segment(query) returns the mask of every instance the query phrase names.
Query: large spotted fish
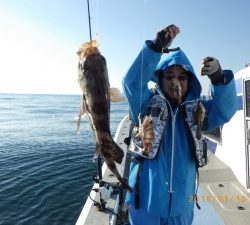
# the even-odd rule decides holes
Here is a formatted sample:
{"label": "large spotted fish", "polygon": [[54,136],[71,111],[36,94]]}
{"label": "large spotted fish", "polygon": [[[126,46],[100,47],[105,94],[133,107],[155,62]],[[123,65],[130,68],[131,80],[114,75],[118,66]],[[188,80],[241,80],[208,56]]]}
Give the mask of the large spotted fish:
{"label": "large spotted fish", "polygon": [[77,123],[79,129],[81,117],[86,113],[89,117],[91,126],[95,135],[96,145],[96,155],[101,155],[109,168],[126,189],[127,188],[130,192],[132,190],[118,172],[115,162],[121,164],[124,154],[123,150],[115,143],[111,136],[110,129],[110,100],[117,102],[122,101],[123,99],[118,89],[110,88],[107,67],[105,58],[101,54],[97,46],[97,43],[94,39],[93,41],[84,43],[76,53],[79,57],[78,70],[78,83],[83,93],[80,111]]}

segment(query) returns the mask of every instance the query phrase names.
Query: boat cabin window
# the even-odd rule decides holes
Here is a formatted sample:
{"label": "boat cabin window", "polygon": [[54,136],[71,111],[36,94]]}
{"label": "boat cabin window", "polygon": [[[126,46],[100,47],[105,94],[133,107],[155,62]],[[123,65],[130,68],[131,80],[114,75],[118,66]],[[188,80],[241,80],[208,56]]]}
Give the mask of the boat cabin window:
{"label": "boat cabin window", "polygon": [[246,117],[250,117],[250,80],[246,80],[248,81],[245,81],[245,99],[246,97],[245,101]]}

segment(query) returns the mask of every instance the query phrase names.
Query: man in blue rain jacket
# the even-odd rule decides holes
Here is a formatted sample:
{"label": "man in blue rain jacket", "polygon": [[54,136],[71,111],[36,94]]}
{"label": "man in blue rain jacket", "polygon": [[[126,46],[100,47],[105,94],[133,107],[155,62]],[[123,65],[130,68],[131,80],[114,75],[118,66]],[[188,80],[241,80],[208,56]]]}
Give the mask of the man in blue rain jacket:
{"label": "man in blue rain jacket", "polygon": [[[129,206],[130,225],[191,225],[193,220],[194,197],[196,192],[196,172],[198,167],[202,166],[206,163],[199,158],[200,144],[203,140],[200,130],[210,130],[220,126],[229,121],[237,109],[237,99],[233,74],[231,70],[222,70],[218,60],[212,57],[206,57],[203,61],[200,75],[207,75],[211,82],[212,99],[206,101],[200,100],[201,86],[190,62],[182,50],[178,49],[170,52],[169,47],[176,35],[180,32],[178,27],[173,24],[158,32],[154,41],[146,41],[145,45],[124,77],[123,84],[124,91],[128,100],[132,119],[135,126],[139,126],[139,114],[143,120],[145,116],[151,114],[153,119],[153,125],[154,139],[160,139],[160,141],[151,141],[152,149],[158,150],[152,159],[134,160],[131,164],[129,179],[129,185],[134,188],[133,192],[127,194],[126,201]],[[205,107],[205,114],[202,120],[202,124],[197,124],[198,103]],[[153,92],[148,89],[148,81],[155,81],[158,88]],[[160,124],[155,125],[159,120]]]}

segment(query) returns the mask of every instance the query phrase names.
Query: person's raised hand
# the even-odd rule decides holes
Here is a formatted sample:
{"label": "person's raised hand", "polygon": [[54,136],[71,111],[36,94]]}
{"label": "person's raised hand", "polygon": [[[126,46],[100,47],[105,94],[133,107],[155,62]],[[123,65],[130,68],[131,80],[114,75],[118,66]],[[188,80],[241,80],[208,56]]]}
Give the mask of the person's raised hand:
{"label": "person's raised hand", "polygon": [[207,75],[210,79],[213,84],[217,84],[225,82],[224,81],[224,77],[223,72],[220,65],[219,61],[216,58],[212,57],[205,57],[203,60],[201,70],[201,75],[203,76]]}
{"label": "person's raised hand", "polygon": [[151,47],[154,51],[159,52],[168,52],[168,48],[169,48],[172,42],[176,36],[176,35],[180,33],[180,29],[176,26],[174,25],[170,25],[158,32],[156,38],[155,38]]}

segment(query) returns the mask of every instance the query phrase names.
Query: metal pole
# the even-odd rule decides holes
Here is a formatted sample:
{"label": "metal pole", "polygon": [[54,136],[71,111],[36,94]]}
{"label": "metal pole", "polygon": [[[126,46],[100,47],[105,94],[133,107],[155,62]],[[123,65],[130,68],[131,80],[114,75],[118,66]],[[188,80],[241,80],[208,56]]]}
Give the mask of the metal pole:
{"label": "metal pole", "polygon": [[91,22],[90,11],[89,4],[89,0],[87,0],[88,10],[88,15],[89,29],[90,41],[92,41],[92,37],[91,28]]}
{"label": "metal pole", "polygon": [[[99,189],[103,187],[104,183],[103,185],[102,176],[102,164],[100,155],[98,155],[98,166],[99,182]],[[100,206],[99,210],[102,211],[105,209],[106,202],[103,200],[101,192],[100,193]]]}

